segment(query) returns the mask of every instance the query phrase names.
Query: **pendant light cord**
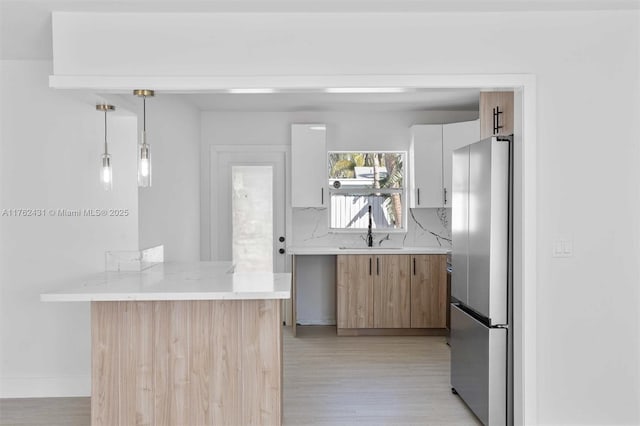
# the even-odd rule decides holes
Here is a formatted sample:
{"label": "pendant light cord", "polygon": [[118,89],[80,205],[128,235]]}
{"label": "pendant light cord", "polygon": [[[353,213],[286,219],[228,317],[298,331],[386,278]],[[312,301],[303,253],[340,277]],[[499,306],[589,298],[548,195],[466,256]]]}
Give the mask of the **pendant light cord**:
{"label": "pendant light cord", "polygon": [[146,96],[143,96],[143,130],[146,134]]}
{"label": "pendant light cord", "polygon": [[107,141],[107,110],[105,110],[104,113],[104,131],[105,137],[104,144],[105,154],[108,154]]}

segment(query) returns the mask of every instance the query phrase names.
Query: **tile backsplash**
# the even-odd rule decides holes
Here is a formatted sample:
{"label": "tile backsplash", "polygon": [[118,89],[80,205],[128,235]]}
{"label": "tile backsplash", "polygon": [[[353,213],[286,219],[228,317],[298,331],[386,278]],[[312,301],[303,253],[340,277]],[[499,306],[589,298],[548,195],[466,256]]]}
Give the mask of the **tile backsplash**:
{"label": "tile backsplash", "polygon": [[[424,208],[408,209],[408,233],[390,233],[373,231],[375,245],[394,247],[451,247],[451,228],[450,219],[451,209],[439,208],[430,209]],[[293,234],[292,245],[298,247],[359,247],[365,245],[365,232],[355,233],[328,233],[328,210],[319,208],[293,208]]]}

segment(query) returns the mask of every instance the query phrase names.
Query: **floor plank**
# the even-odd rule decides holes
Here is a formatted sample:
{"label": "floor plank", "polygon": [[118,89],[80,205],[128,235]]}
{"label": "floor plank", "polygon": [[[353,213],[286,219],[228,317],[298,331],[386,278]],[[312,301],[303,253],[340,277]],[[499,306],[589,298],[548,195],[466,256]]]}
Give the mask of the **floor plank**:
{"label": "floor plank", "polygon": [[[408,336],[396,337],[384,336],[336,337],[334,327],[298,327],[298,338],[293,338],[290,327],[284,330],[284,425],[312,425],[480,425],[478,421],[459,398],[451,394],[449,382],[449,351],[445,337],[431,336]],[[85,426],[90,425],[90,398],[38,398],[34,399],[0,399],[0,426],[46,425]]]}
{"label": "floor plank", "polygon": [[91,413],[90,410],[90,397],[70,397],[68,398],[28,398],[0,399],[0,425],[5,426],[85,426],[90,424]]}

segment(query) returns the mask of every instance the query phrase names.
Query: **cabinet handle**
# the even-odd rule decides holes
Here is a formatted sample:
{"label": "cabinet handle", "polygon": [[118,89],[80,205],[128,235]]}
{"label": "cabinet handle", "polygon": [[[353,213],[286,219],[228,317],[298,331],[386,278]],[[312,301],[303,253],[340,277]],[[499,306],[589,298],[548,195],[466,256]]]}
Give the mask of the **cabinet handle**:
{"label": "cabinet handle", "polygon": [[372,260],[370,256],[369,261],[369,275],[372,275]]}
{"label": "cabinet handle", "polygon": [[413,275],[416,275],[416,259],[414,256],[413,261]]}
{"label": "cabinet handle", "polygon": [[322,186],[321,191],[321,205],[324,205],[324,189]]}
{"label": "cabinet handle", "polygon": [[417,188],[417,205],[420,205],[420,190],[421,189]]}
{"label": "cabinet handle", "polygon": [[376,274],[379,275],[379,258],[376,258]]}
{"label": "cabinet handle", "polygon": [[493,108],[493,134],[495,135],[499,133],[499,132],[503,127],[503,126],[499,124],[499,116],[504,113],[503,112],[502,110],[501,112],[498,105],[497,107]]}
{"label": "cabinet handle", "polygon": [[496,120],[497,116],[496,113],[496,109],[495,107],[493,108],[492,121],[493,133],[491,134],[495,134],[496,132]]}
{"label": "cabinet handle", "polygon": [[445,207],[447,203],[447,189],[445,188],[443,188],[443,193],[444,203]]}

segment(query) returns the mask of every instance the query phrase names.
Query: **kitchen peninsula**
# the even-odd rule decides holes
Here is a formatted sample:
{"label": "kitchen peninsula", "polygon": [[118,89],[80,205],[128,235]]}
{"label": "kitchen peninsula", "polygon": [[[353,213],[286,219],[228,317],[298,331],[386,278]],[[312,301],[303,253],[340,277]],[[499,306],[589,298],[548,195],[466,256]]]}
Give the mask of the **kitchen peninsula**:
{"label": "kitchen peninsula", "polygon": [[79,286],[63,291],[41,295],[41,300],[49,302],[91,302],[92,365],[91,425],[172,424],[211,425],[222,424],[282,424],[282,326],[281,300],[290,298],[291,274],[234,273],[230,262],[195,262],[191,263],[162,263],[141,272],[106,272],[85,280]]}

